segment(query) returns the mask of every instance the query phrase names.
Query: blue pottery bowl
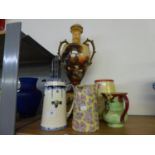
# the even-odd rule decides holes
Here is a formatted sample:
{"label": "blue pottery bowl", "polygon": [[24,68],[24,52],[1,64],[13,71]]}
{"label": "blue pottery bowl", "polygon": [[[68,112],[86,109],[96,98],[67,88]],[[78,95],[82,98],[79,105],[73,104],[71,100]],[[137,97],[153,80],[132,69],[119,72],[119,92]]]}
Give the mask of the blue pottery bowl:
{"label": "blue pottery bowl", "polygon": [[17,93],[17,112],[19,113],[20,117],[30,117],[35,116],[36,113],[41,102],[42,96],[42,94],[40,90],[38,90],[36,86],[37,82],[38,79],[36,78],[26,77],[22,77],[24,78],[19,78],[20,84],[20,88],[18,92]]}

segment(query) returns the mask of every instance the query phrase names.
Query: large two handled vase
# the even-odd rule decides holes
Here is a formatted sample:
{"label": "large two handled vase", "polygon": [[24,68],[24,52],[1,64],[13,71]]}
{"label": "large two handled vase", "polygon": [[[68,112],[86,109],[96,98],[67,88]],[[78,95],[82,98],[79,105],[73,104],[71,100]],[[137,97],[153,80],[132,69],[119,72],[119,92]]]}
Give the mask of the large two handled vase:
{"label": "large two handled vase", "polygon": [[58,54],[61,59],[61,61],[63,65],[67,75],[72,85],[73,83],[74,87],[75,85],[79,85],[85,74],[87,70],[88,66],[92,64],[92,60],[96,52],[95,49],[94,41],[89,39],[88,39],[82,43],[81,42],[81,35],[83,31],[83,27],[81,25],[77,24],[71,26],[72,38],[72,43],[69,43],[67,40],[61,41],[58,50]]}

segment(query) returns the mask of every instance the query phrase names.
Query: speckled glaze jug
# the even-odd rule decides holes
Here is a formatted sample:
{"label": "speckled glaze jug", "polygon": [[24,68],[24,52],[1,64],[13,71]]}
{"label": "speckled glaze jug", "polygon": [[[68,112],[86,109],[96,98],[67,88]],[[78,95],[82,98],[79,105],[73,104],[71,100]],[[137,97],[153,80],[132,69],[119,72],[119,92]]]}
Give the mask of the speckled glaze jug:
{"label": "speckled glaze jug", "polygon": [[93,85],[78,85],[80,86],[76,86],[74,92],[74,103],[73,114],[72,127],[75,131],[84,132],[94,132],[99,129],[99,123],[98,110],[98,106],[96,97],[96,93],[95,86]]}
{"label": "speckled glaze jug", "polygon": [[117,128],[123,127],[125,123],[127,120],[127,112],[129,108],[129,101],[127,95],[127,93],[113,93],[109,94],[102,94],[105,99],[106,97],[105,107],[105,111],[103,115],[104,120],[106,121],[108,126],[110,127]]}

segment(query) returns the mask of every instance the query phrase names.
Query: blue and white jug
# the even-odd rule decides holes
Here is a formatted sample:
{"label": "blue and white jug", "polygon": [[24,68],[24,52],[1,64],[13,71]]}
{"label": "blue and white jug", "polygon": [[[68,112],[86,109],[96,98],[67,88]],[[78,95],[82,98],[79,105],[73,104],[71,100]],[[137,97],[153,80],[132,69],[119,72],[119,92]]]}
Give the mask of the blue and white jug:
{"label": "blue and white jug", "polygon": [[42,116],[41,123],[41,128],[44,130],[59,130],[64,129],[67,125],[67,119],[70,115],[72,111],[73,107],[73,104],[71,107],[68,113],[67,114],[66,107],[66,85],[64,82],[60,81],[49,81],[45,83],[44,97],[43,106]]}

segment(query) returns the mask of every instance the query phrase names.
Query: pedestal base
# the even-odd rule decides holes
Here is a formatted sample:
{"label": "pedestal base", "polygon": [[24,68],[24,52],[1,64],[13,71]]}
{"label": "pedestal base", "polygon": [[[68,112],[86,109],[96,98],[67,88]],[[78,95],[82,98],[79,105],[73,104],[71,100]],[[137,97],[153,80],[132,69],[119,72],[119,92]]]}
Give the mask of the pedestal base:
{"label": "pedestal base", "polygon": [[124,127],[124,124],[106,124],[110,127],[115,128],[120,128]]}

